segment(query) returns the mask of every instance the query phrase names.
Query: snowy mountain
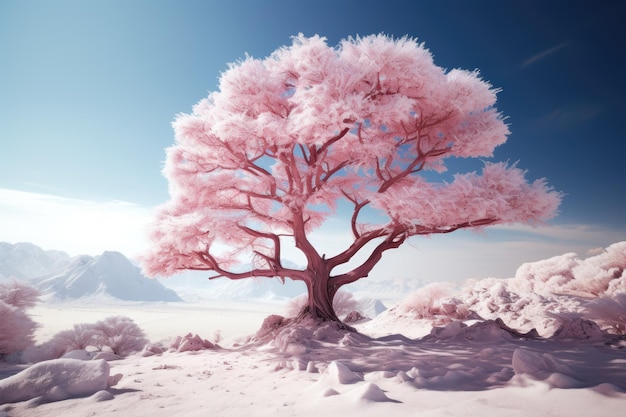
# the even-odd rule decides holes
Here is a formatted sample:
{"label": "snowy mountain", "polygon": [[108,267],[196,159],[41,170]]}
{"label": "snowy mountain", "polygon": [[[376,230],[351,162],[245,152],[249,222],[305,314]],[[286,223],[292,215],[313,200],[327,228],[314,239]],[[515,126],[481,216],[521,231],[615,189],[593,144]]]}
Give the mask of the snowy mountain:
{"label": "snowy mountain", "polygon": [[36,285],[44,294],[51,294],[60,299],[73,299],[85,296],[104,294],[123,300],[136,301],[182,301],[175,291],[164,287],[160,282],[143,276],[139,268],[131,263],[125,256],[118,252],[107,251],[100,255],[95,257],[84,255],[76,257],[69,265],[57,272],[39,279]]}
{"label": "snowy mountain", "polygon": [[68,265],[71,261],[70,256],[64,252],[51,250],[46,251],[31,243],[21,243],[11,244],[4,242],[0,242],[0,281],[12,279],[24,280],[28,280],[39,277],[60,269]]}
{"label": "snowy mountain", "polygon": [[14,279],[27,282],[37,288],[45,295],[59,299],[71,299],[95,295],[105,295],[123,300],[136,301],[182,301],[174,290],[166,288],[158,281],[143,276],[139,268],[131,263],[123,254],[116,252],[107,252],[95,257],[84,255],[72,257],[62,251],[44,250],[31,243],[21,243],[11,244],[0,241],[0,282]]}
{"label": "snowy mountain", "polygon": [[[88,295],[103,294],[125,300],[150,301],[171,301],[180,300],[177,294],[187,301],[218,300],[283,299],[293,298],[306,292],[305,284],[287,279],[284,284],[278,279],[257,278],[234,281],[224,278],[209,281],[207,272],[190,271],[160,281],[149,279],[142,275],[139,267],[118,252],[106,252],[99,256],[94,257],[83,255],[72,258],[68,254],[58,251],[44,250],[31,243],[18,243],[14,245],[0,241],[0,282],[15,279],[27,281],[38,288],[44,293],[60,299],[72,299]],[[358,297],[382,301],[387,305],[391,305],[409,293],[425,285],[421,280],[396,278],[383,281],[360,280],[343,288]],[[377,306],[376,311],[385,307]]]}

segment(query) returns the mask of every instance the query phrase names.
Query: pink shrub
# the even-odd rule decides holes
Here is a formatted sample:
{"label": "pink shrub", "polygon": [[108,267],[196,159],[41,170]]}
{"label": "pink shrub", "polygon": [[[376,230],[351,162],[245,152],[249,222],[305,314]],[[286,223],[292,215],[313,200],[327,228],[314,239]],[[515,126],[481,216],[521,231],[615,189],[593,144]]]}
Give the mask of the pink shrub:
{"label": "pink shrub", "polygon": [[0,301],[0,359],[9,354],[22,351],[26,349],[34,344],[34,332],[37,327],[37,325],[23,310],[7,303]]}
{"label": "pink shrub", "polygon": [[23,309],[34,307],[39,300],[39,291],[32,287],[26,284],[14,281],[11,283],[0,284],[0,301],[18,308]]}
{"label": "pink shrub", "polygon": [[[359,301],[355,298],[353,294],[347,291],[338,291],[333,300],[333,307],[338,317],[344,317],[354,311],[358,311],[360,307]],[[302,294],[302,295],[292,298],[288,303],[286,307],[286,313],[288,317],[296,317],[307,305],[307,294]]]}
{"label": "pink shrub", "polygon": [[130,318],[121,316],[112,316],[94,324],[95,334],[95,346],[100,349],[109,348],[114,353],[118,355],[125,356],[135,352],[141,351],[148,342],[143,331]]}
{"label": "pink shrub", "polygon": [[39,292],[35,289],[25,284],[16,282],[5,284],[0,284],[0,359],[11,353],[20,352],[30,347],[34,344],[34,332],[38,325],[25,313],[25,309],[34,306],[38,300]]}
{"label": "pink shrub", "polygon": [[397,313],[404,315],[411,315],[417,318],[434,318],[438,316],[446,316],[457,319],[466,318],[469,312],[464,303],[458,299],[451,296],[453,288],[452,284],[443,282],[436,282],[427,285],[408,295],[404,300],[394,307]]}
{"label": "pink shrub", "polygon": [[132,353],[140,351],[145,347],[148,342],[143,332],[130,318],[119,316],[114,316],[95,323],[83,323],[74,325],[72,329],[62,331],[53,336],[52,339],[38,347],[37,352],[31,352],[32,361],[56,359],[73,350],[84,349],[91,347],[101,350],[109,350],[113,353],[120,356],[127,356]]}
{"label": "pink shrub", "polygon": [[85,349],[90,346],[95,347],[96,345],[97,331],[94,324],[82,323],[74,325],[72,329],[62,331],[53,336],[51,340],[44,345],[44,349],[50,358],[58,358],[73,350],[81,349]]}

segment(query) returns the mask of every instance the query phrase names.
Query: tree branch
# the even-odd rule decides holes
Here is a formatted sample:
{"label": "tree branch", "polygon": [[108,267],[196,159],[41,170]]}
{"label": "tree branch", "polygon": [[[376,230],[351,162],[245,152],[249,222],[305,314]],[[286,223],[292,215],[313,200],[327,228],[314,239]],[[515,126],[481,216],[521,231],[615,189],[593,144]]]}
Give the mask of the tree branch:
{"label": "tree branch", "polygon": [[218,274],[208,278],[213,279],[223,277],[234,280],[244,279],[254,277],[261,277],[272,278],[277,277],[305,281],[308,277],[303,271],[280,267],[275,269],[252,269],[248,271],[237,273],[221,268],[215,258],[207,252],[195,251],[193,254],[198,262],[207,266],[194,265],[196,266],[186,266],[182,269],[188,270],[209,271],[213,271]]}
{"label": "tree branch", "polygon": [[382,237],[390,233],[389,228],[381,228],[367,232],[358,236],[350,246],[350,247],[339,254],[327,260],[328,265],[330,270],[339,265],[346,263],[367,244],[371,241],[377,238]]}
{"label": "tree branch", "polygon": [[376,264],[380,261],[384,252],[388,250],[397,248],[405,241],[408,236],[406,232],[402,231],[394,231],[382,242],[374,249],[366,261],[364,261],[361,265],[346,273],[329,278],[332,285],[340,286],[348,284],[362,278],[367,277]]}

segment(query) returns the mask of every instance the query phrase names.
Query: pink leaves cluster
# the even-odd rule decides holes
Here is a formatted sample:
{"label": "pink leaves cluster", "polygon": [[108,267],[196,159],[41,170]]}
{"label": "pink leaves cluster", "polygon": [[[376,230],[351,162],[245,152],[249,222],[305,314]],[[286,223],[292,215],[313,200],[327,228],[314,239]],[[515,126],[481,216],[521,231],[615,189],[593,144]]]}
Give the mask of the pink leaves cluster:
{"label": "pink leaves cluster", "polygon": [[438,184],[429,183],[420,178],[400,181],[396,186],[393,193],[378,194],[372,198],[372,204],[382,209],[398,223],[402,223],[414,234],[426,234],[452,231],[462,227],[478,227],[496,223],[513,223],[524,219],[528,222],[536,222],[550,217],[560,203],[560,196],[556,193],[551,193],[544,180],[538,180],[529,185],[525,179],[523,171],[515,167],[508,168],[504,163],[485,165],[482,174],[473,173],[457,175],[452,183]]}
{"label": "pink leaves cluster", "polygon": [[[194,106],[192,114],[180,114],[173,124],[177,143],[168,149],[164,174],[169,179],[171,200],[161,208],[151,235],[155,248],[144,257],[144,269],[150,275],[170,275],[181,269],[205,269],[235,279],[257,276],[279,276],[308,281],[314,269],[326,276],[335,266],[347,262],[371,240],[383,238],[366,262],[333,284],[339,286],[367,275],[384,251],[397,247],[408,237],[415,234],[446,233],[456,229],[508,222],[541,222],[553,216],[561,198],[541,180],[528,185],[521,170],[501,164],[486,165],[482,174],[458,175],[452,184],[430,184],[419,173],[430,170],[444,171],[447,157],[491,157],[495,147],[505,142],[509,129],[495,108],[497,90],[481,79],[476,71],[453,70],[448,72],[434,64],[431,53],[411,38],[393,39],[380,34],[343,40],[336,48],[328,46],[324,37],[298,35],[291,46],[281,48],[265,59],[247,58],[232,65],[221,75],[219,89]],[[333,259],[324,260],[308,239],[308,234],[332,215],[341,200],[353,206],[352,225],[355,243]],[[307,275],[282,266],[281,245],[287,235],[308,259]],[[244,274],[228,271],[229,263],[244,257],[256,259],[255,267]],[[363,214],[365,207],[379,211],[389,222],[375,226],[369,225]]]}
{"label": "pink leaves cluster", "polygon": [[90,347],[111,352],[120,356],[127,356],[135,352],[141,351],[148,342],[143,331],[132,319],[122,316],[112,316],[94,323],[82,323],[74,325],[72,329],[65,330],[57,333],[50,340],[39,347],[40,360],[58,358],[71,351]]}
{"label": "pink leaves cluster", "polygon": [[39,292],[35,289],[25,284],[17,282],[0,284],[0,359],[8,354],[23,351],[34,344],[34,335],[37,325],[26,313],[26,309],[34,306],[39,298]]}

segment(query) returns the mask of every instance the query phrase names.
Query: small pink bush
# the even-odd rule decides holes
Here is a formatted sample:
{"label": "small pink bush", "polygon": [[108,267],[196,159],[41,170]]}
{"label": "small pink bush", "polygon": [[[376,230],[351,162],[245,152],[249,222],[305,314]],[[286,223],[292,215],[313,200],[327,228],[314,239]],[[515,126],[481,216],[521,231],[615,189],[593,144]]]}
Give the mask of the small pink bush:
{"label": "small pink bush", "polygon": [[107,347],[111,349],[113,353],[122,356],[127,356],[132,353],[141,351],[148,342],[143,331],[130,318],[121,316],[113,316],[98,322],[94,325],[96,347],[101,349]]}
{"label": "small pink bush", "polygon": [[37,290],[25,284],[15,282],[7,284],[0,284],[0,360],[9,354],[23,351],[34,345],[34,332],[38,325],[26,314],[25,310],[30,307],[34,306],[38,300],[39,294]]}
{"label": "small pink bush", "polygon": [[34,307],[39,300],[39,296],[40,294],[38,290],[26,284],[14,281],[11,283],[0,284],[0,301],[18,308],[24,310],[24,309]]}
{"label": "small pink bush", "polygon": [[38,360],[52,359],[59,358],[69,351],[91,347],[101,350],[109,350],[113,353],[120,356],[127,356],[135,352],[142,351],[148,342],[142,330],[129,317],[113,316],[92,324],[83,323],[75,325],[72,329],[59,332],[49,341],[39,347]]}
{"label": "small pink bush", "polygon": [[405,315],[411,315],[417,318],[439,318],[448,317],[456,319],[462,319],[468,317],[469,311],[464,303],[457,299],[451,296],[453,288],[452,284],[443,282],[436,282],[425,286],[410,294],[393,308],[400,314]]}

